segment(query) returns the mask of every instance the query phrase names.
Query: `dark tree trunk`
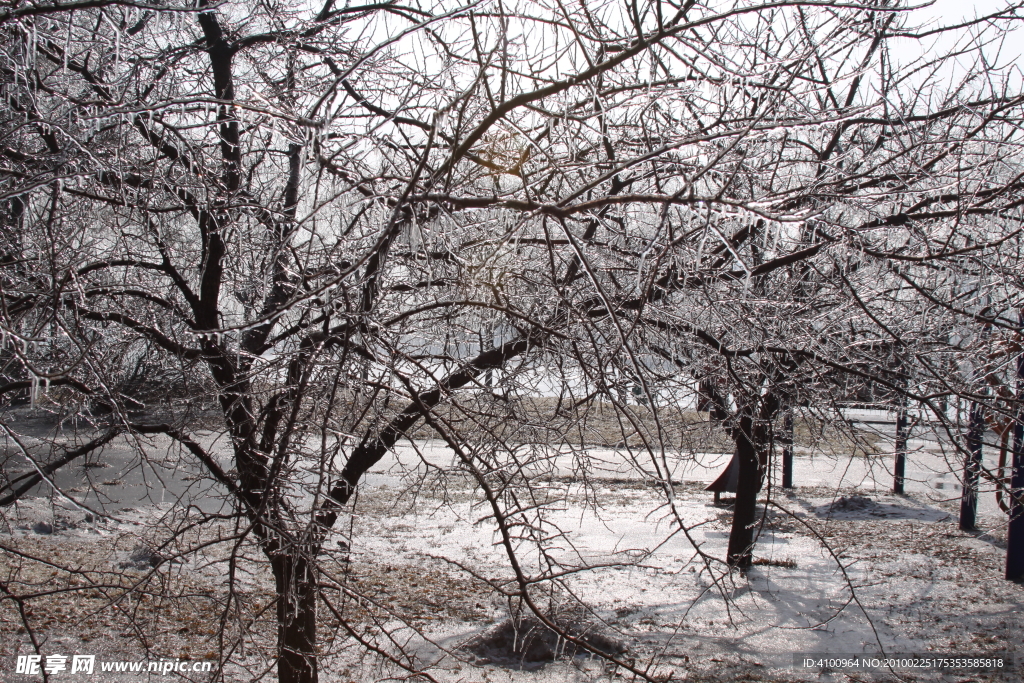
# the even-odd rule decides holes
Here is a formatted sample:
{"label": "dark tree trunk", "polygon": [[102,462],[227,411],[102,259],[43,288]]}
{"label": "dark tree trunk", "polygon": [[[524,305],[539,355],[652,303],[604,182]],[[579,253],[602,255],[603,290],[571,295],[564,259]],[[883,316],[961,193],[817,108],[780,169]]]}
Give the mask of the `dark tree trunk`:
{"label": "dark tree trunk", "polygon": [[[905,491],[905,474],[910,432],[910,423],[908,411],[908,401],[906,393],[909,388],[909,380],[904,380],[901,391],[896,394],[896,429],[895,440],[893,494],[903,495]],[[900,373],[904,373],[904,356],[906,352],[903,344],[897,343],[895,347],[896,353],[895,367]]]}
{"label": "dark tree trunk", "polygon": [[1010,481],[1010,506],[1007,544],[1006,579],[1013,581],[1024,581],[1024,501],[1024,432],[1024,425],[1021,421],[1024,417],[1019,415],[1014,429],[1012,463]]}
{"label": "dark tree trunk", "polygon": [[751,567],[757,517],[757,499],[767,473],[768,459],[772,438],[772,426],[779,407],[779,398],[770,393],[761,399],[759,411],[756,405],[741,411],[733,430],[733,435],[736,445],[736,456],[739,462],[739,473],[733,519],[727,554],[728,566],[744,569]]}
{"label": "dark tree trunk", "polygon": [[[1010,477],[1010,500],[1009,521],[1007,537],[1006,579],[1014,581],[1024,581],[1024,499],[1024,447],[1024,411],[1018,409],[1013,436],[1013,446]],[[1019,400],[1024,397],[1024,356],[1017,360],[1017,380],[1016,393]]]}
{"label": "dark tree trunk", "polygon": [[318,683],[317,646],[317,583],[315,573],[308,560],[294,549],[290,554],[277,554],[271,559],[278,595],[277,611],[278,627],[278,683]]}
{"label": "dark tree trunk", "polygon": [[983,459],[983,440],[985,429],[984,409],[980,403],[973,403],[971,408],[967,444],[967,452],[965,460],[959,522],[959,529],[970,531],[976,529],[978,482]]}
{"label": "dark tree trunk", "polygon": [[785,412],[783,431],[782,476],[782,488],[791,490],[794,486],[793,480],[794,456],[794,424],[793,409],[791,405]]}
{"label": "dark tree trunk", "polygon": [[895,450],[894,477],[893,493],[900,495],[905,494],[905,477],[906,463],[910,433],[909,420],[905,398],[902,398],[897,412]]}
{"label": "dark tree trunk", "polygon": [[753,420],[749,415],[743,415],[738,422],[735,435],[736,449],[736,456],[739,463],[739,474],[735,502],[733,520],[728,546],[727,559],[729,565],[743,569],[751,566],[754,540],[754,527],[756,519],[756,503],[758,494],[761,488],[764,475],[764,469],[759,461],[757,450],[752,442]]}

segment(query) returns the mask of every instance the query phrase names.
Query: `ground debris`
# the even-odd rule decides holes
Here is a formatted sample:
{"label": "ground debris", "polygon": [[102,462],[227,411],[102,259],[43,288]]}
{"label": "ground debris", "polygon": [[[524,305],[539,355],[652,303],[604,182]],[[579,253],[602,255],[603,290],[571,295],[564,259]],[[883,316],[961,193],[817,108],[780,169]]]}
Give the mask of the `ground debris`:
{"label": "ground debris", "polygon": [[868,496],[855,495],[845,496],[839,498],[829,506],[830,511],[837,512],[858,512],[870,509],[875,506],[875,502]]}
{"label": "ground debris", "polygon": [[537,669],[558,659],[569,659],[579,656],[589,656],[595,654],[585,647],[566,639],[566,635],[608,656],[618,656],[626,651],[625,645],[620,641],[604,634],[594,620],[579,614],[570,614],[548,617],[562,633],[555,632],[534,616],[510,618],[465,645],[463,649],[474,655],[480,664],[492,664],[519,670]]}

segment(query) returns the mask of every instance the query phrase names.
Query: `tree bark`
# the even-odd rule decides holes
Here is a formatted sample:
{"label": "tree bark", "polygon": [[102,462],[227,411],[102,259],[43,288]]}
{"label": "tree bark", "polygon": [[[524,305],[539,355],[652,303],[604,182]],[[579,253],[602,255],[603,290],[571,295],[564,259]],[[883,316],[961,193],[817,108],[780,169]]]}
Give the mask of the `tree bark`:
{"label": "tree bark", "polygon": [[[1024,411],[1018,410],[1014,427],[1010,479],[1010,505],[1007,538],[1006,579],[1013,581],[1024,581]],[[1024,395],[1024,356],[1017,359],[1017,380],[1016,393],[1019,402]]]}
{"label": "tree bark", "polygon": [[292,548],[273,556],[271,561],[278,594],[277,612],[278,630],[278,683],[318,683],[317,642],[317,583],[314,569],[298,549]]}
{"label": "tree bark", "polygon": [[755,405],[741,411],[733,432],[739,464],[739,473],[733,519],[727,553],[727,562],[730,567],[746,569],[752,565],[752,552],[755,541],[756,511],[757,498],[765,479],[771,442],[773,421],[778,411],[779,399],[770,393],[760,400],[760,411]]}
{"label": "tree bark", "polygon": [[909,420],[905,397],[901,397],[897,415],[896,430],[894,474],[894,481],[893,490],[894,494],[901,495],[905,494],[905,475],[909,436]]}
{"label": "tree bark", "polygon": [[760,490],[763,476],[763,471],[758,460],[758,455],[751,438],[753,421],[749,415],[743,415],[740,419],[735,432],[736,456],[739,462],[739,472],[732,527],[728,544],[727,561],[730,567],[748,568],[752,561],[752,548],[754,541],[753,526],[755,521],[757,495]]}
{"label": "tree bark", "polygon": [[984,407],[976,402],[972,403],[967,440],[967,452],[965,458],[959,521],[959,529],[967,531],[976,530],[978,489],[978,482],[983,460],[983,442],[985,427]]}
{"label": "tree bark", "polygon": [[790,489],[794,488],[793,476],[794,458],[794,418],[792,406],[789,406],[785,412],[783,432],[782,477],[782,488],[786,489]]}

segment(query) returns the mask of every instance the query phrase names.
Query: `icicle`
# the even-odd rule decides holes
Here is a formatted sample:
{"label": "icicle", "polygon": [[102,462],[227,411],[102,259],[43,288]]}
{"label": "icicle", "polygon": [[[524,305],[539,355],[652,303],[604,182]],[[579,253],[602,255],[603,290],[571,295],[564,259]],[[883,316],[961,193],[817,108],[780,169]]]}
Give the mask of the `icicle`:
{"label": "icicle", "polygon": [[71,37],[73,24],[69,21],[66,36],[66,40],[63,55],[63,71],[66,72],[68,64],[69,54],[71,50]]}
{"label": "icicle", "polygon": [[110,28],[110,30],[113,34],[114,42],[114,61],[116,63],[121,61],[120,47],[121,43],[121,29],[119,25],[115,23],[113,19],[105,14],[104,13],[103,18]]}

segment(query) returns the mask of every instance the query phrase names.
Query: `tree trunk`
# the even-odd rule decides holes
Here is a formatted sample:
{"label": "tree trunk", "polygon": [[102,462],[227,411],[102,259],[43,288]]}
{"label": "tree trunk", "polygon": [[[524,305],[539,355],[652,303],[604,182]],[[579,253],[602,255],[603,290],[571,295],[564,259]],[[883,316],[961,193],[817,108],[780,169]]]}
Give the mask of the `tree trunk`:
{"label": "tree trunk", "polygon": [[318,683],[317,646],[317,583],[314,571],[305,557],[296,554],[297,550],[290,553],[281,553],[274,556],[271,561],[275,577],[278,596],[277,610],[278,628],[278,683]]}
{"label": "tree trunk", "polygon": [[735,437],[737,458],[739,463],[739,472],[732,527],[728,546],[727,559],[729,566],[744,569],[751,566],[757,496],[761,488],[764,472],[760,465],[757,451],[751,440],[753,421],[749,415],[740,418]]}
{"label": "tree trunk", "polygon": [[959,526],[961,530],[971,531],[976,529],[978,488],[978,482],[983,460],[983,442],[985,427],[984,408],[979,402],[972,403],[967,440],[967,453],[965,459],[959,522]]}
{"label": "tree trunk", "polygon": [[794,456],[794,424],[793,409],[791,405],[785,412],[783,431],[782,478],[782,488],[786,489],[790,489],[794,488],[793,478]]}
{"label": "tree trunk", "polygon": [[896,428],[894,475],[894,481],[893,490],[894,494],[901,495],[905,493],[905,473],[910,433],[910,426],[905,397],[901,397],[897,413]]}
{"label": "tree trunk", "polygon": [[[753,406],[746,410],[742,410],[733,434],[736,445],[736,455],[739,462],[739,473],[733,519],[727,553],[727,562],[729,566],[741,569],[749,568],[752,563],[752,552],[755,540],[756,512],[757,498],[766,476],[768,463],[768,454],[771,447],[772,425],[778,411],[779,399],[770,393],[761,399],[760,410]],[[754,413],[758,415],[757,421],[753,417]]]}
{"label": "tree trunk", "polygon": [[[1010,503],[1007,539],[1006,578],[1013,581],[1024,581],[1024,499],[1024,446],[1024,411],[1018,408],[1013,434],[1013,442],[1009,485],[1010,489]],[[1024,356],[1017,359],[1017,373],[1016,394],[1019,402],[1024,396]],[[1024,323],[1024,313],[1022,313],[1022,323]]]}

